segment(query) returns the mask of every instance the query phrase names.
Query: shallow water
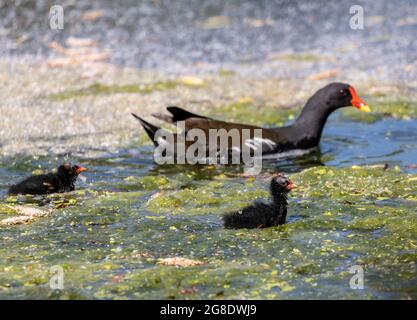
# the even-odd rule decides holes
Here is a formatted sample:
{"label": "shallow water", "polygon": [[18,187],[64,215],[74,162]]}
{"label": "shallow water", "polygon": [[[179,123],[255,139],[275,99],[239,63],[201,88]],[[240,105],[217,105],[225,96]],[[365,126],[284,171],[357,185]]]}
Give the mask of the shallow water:
{"label": "shallow water", "polygon": [[[32,199],[20,197],[6,199],[7,186],[32,172],[53,168],[64,157],[18,158],[0,160],[0,217],[11,216],[5,203],[39,203],[43,206],[56,208],[51,216],[27,225],[0,227],[0,298],[215,298],[219,299],[246,298],[286,299],[299,298],[416,298],[417,224],[417,167],[417,120],[398,120],[386,118],[370,123],[353,121],[342,112],[333,116],[325,128],[320,149],[299,157],[264,161],[263,174],[254,178],[237,175],[243,169],[239,166],[220,167],[158,166],[153,163],[151,146],[132,145],[130,149],[93,158],[77,156],[70,159],[89,168],[84,181],[78,181],[78,191],[68,194]],[[290,194],[288,225],[258,230],[223,230],[220,214],[244,206],[255,198],[268,196],[269,174],[278,171],[287,173],[300,187]],[[50,266],[61,265],[65,272],[65,290],[52,291],[47,284],[51,276]],[[168,257],[184,257],[205,262],[205,265],[184,268],[160,265],[159,260]],[[360,264],[364,269],[365,289],[351,290],[349,284],[350,278],[349,267]]]}
{"label": "shallow water", "polygon": [[[28,61],[34,57],[55,55],[48,47],[48,42],[57,41],[63,45],[68,37],[86,37],[96,40],[103,49],[111,53],[111,61],[116,64],[162,70],[173,74],[206,71],[217,71],[220,66],[232,64],[243,70],[250,63],[256,63],[245,72],[250,78],[257,74],[286,78],[299,77],[321,69],[338,68],[345,70],[343,77],[353,76],[352,82],[357,80],[359,71],[370,78],[377,76],[378,80],[414,82],[416,75],[415,68],[404,73],[403,65],[415,63],[416,54],[415,34],[417,29],[416,17],[417,12],[414,0],[380,1],[364,1],[360,3],[366,13],[365,30],[355,30],[349,27],[351,3],[325,0],[313,1],[265,0],[259,1],[237,0],[226,2],[218,0],[184,1],[125,1],[116,3],[108,0],[93,2],[84,0],[62,3],[65,13],[65,28],[58,32],[49,28],[46,18],[52,5],[57,5],[53,0],[40,1],[22,0],[17,4],[12,1],[4,1],[1,6],[2,16],[0,23],[0,53],[5,56],[20,54],[29,55]],[[270,64],[258,64],[274,57],[277,53],[287,53],[289,59],[277,68],[271,68]],[[316,62],[306,69],[287,68],[288,60],[295,60],[299,64],[303,62]],[[98,18],[91,20],[83,16],[87,12],[99,13]],[[337,64],[332,61],[336,56]]]}

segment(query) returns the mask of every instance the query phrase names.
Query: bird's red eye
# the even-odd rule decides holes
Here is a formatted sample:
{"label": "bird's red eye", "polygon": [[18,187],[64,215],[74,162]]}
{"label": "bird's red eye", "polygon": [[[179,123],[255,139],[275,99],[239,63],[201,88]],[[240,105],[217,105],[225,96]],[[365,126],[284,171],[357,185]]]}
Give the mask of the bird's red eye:
{"label": "bird's red eye", "polygon": [[344,96],[348,93],[344,90],[342,89],[339,91],[340,95]]}

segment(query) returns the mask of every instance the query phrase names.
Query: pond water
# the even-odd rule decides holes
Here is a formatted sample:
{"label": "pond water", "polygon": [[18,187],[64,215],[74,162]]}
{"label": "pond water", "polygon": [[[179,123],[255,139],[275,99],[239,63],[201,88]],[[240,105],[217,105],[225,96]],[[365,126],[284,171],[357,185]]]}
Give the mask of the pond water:
{"label": "pond water", "polygon": [[[151,145],[134,145],[129,149],[92,158],[78,154],[70,159],[90,169],[77,184],[77,192],[43,198],[6,198],[7,186],[32,172],[49,171],[65,158],[60,156],[40,157],[18,157],[0,160],[0,217],[8,217],[6,205],[35,203],[54,208],[53,214],[27,225],[0,227],[0,298],[135,298],[144,299],[205,298],[228,299],[255,298],[280,299],[315,298],[417,298],[417,211],[417,120],[396,120],[388,117],[369,123],[354,120],[337,113],[326,125],[320,149],[299,157],[264,161],[263,173],[255,177],[243,177],[241,166],[158,166],[153,163]],[[222,228],[221,214],[241,207],[260,197],[268,197],[269,174],[277,171],[287,173],[299,187],[289,195],[289,221],[285,226],[252,230],[226,230]],[[203,265],[182,268],[162,265],[160,258],[183,257],[204,262]],[[64,269],[64,291],[51,290],[48,283],[51,276],[50,267],[58,265]],[[349,268],[356,265],[364,269],[364,290],[351,290]]]}

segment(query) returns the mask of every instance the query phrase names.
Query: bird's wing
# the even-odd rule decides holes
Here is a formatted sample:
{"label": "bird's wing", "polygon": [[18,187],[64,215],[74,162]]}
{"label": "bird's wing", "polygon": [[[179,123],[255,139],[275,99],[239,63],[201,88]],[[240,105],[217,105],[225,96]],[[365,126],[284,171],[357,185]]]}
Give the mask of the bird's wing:
{"label": "bird's wing", "polygon": [[46,193],[50,190],[55,188],[50,177],[48,173],[45,175],[40,175],[32,176],[22,181],[15,185],[10,188],[10,193],[15,194],[41,194]]}
{"label": "bird's wing", "polygon": [[[207,144],[218,144],[218,141],[210,141],[210,131],[214,129],[216,133],[211,133],[212,135],[216,134],[221,137],[225,134],[224,138],[229,137],[228,139],[230,148],[236,151],[241,151],[244,145],[252,150],[262,150],[262,153],[267,153],[276,150],[277,145],[275,141],[279,141],[279,137],[276,132],[269,129],[263,128],[256,126],[244,124],[226,122],[207,118],[190,118],[185,121],[185,129],[189,134],[192,129],[198,129],[203,131],[207,139]],[[237,135],[238,139],[232,140]]]}
{"label": "bird's wing", "polygon": [[[186,146],[190,145],[197,141],[197,145],[205,145],[207,151],[212,150],[219,150],[219,143],[218,139],[211,139],[216,135],[227,143],[227,149],[231,152],[242,152],[243,146],[253,151],[258,151],[262,150],[262,153],[268,153],[273,152],[277,149],[277,145],[276,141],[280,141],[280,136],[276,131],[251,125],[227,122],[213,119],[196,115],[177,107],[169,107],[168,110],[172,113],[172,117],[165,115],[161,119],[172,123],[178,121],[185,121],[185,125],[184,130],[187,135],[200,133],[200,135],[193,138],[187,139]],[[156,146],[160,144],[155,139],[155,134],[160,128],[148,122],[136,115],[132,114],[136,119],[138,119],[150,138]],[[177,141],[177,135],[174,133],[174,141]],[[201,133],[204,136],[204,140],[201,139]]]}

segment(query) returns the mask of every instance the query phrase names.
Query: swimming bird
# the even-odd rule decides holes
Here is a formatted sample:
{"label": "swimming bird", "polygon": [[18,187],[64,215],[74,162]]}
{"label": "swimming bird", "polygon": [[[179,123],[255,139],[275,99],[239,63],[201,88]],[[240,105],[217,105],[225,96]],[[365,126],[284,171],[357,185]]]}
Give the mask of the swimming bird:
{"label": "swimming bird", "polygon": [[[209,138],[209,129],[216,129],[218,130],[225,129],[227,133],[236,128],[241,134],[243,129],[248,129],[250,133],[245,140],[242,133],[238,142],[232,142],[228,147],[230,152],[242,152],[243,143],[251,149],[260,151],[264,155],[284,152],[296,149],[309,149],[318,146],[320,141],[323,129],[329,115],[334,111],[342,107],[353,106],[358,109],[365,112],[370,112],[369,106],[357,95],[356,91],[351,85],[343,83],[331,83],[317,91],[307,102],[295,122],[288,126],[265,128],[250,125],[217,120],[204,116],[192,113],[181,108],[174,106],[166,107],[170,114],[153,114],[154,117],[169,123],[176,124],[183,120],[185,133],[189,132],[193,129],[199,129]],[[141,124],[156,147],[164,143],[173,143],[175,146],[179,140],[177,134],[173,134],[173,139],[169,141],[161,139],[156,134],[160,128],[146,121],[135,114],[131,114],[142,123]],[[203,142],[207,150],[219,148],[216,146],[212,146],[210,141],[207,139]],[[186,149],[197,140],[184,141]],[[262,137],[255,136],[255,129],[260,129],[262,133]]]}
{"label": "swimming bird", "polygon": [[286,223],[287,209],[287,193],[296,186],[285,176],[279,174],[272,179],[270,185],[271,203],[257,202],[236,212],[228,213],[223,216],[224,228],[263,228],[280,225]]}
{"label": "swimming bird", "polygon": [[73,165],[69,163],[65,163],[57,168],[57,172],[31,176],[16,184],[10,187],[8,194],[10,195],[25,194],[38,195],[54,193],[59,193],[73,191],[75,188],[75,183],[79,174],[87,169],[78,165]]}

